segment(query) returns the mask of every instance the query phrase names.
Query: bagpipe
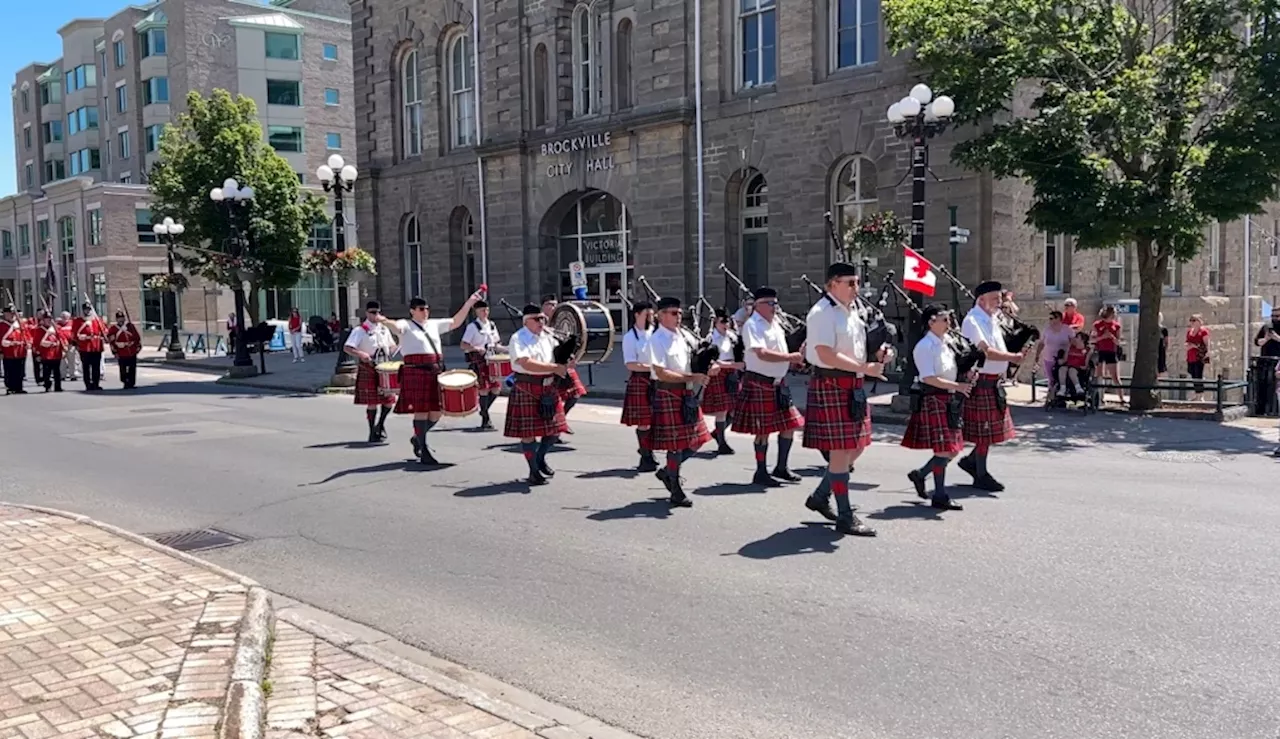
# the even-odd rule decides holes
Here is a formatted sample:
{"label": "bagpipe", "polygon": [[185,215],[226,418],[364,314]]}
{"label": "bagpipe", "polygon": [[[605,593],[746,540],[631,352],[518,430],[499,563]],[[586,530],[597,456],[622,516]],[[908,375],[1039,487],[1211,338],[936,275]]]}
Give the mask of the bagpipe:
{"label": "bagpipe", "polygon": [[[957,365],[957,378],[961,381],[985,361],[985,354],[970,340],[961,333],[956,326],[955,312],[952,312],[951,324],[943,341],[954,355]],[[893,281],[896,272],[890,270],[884,276],[883,282],[887,289],[893,290],[898,298],[913,311],[918,318],[923,318],[923,309],[912,300],[904,289]],[[881,301],[887,300],[887,295]],[[924,330],[929,330],[925,325]]]}
{"label": "bagpipe", "polygon": [[[887,287],[882,289],[878,305],[855,291],[855,304],[866,327],[866,345],[868,358],[875,357],[881,349],[891,349],[899,342],[899,331],[897,326],[887,319],[880,306],[887,303]],[[837,259],[848,262],[850,256],[838,237],[832,214],[829,210],[824,215],[830,239]],[[860,283],[869,284],[866,276],[870,271],[870,259],[862,258],[861,263],[861,274]],[[821,287],[813,283],[802,275],[802,279],[814,290],[834,304],[835,302]]]}
{"label": "bagpipe", "polygon": [[[807,327],[804,320],[788,313],[779,306],[776,310],[776,316],[786,336],[787,347],[789,352],[798,352],[804,344],[807,337]],[[742,297],[747,298],[753,298],[754,294],[737,275],[733,272],[722,262],[718,267],[728,278],[736,284]]]}
{"label": "bagpipe", "polygon": [[[1041,335],[1039,330],[1034,326],[1001,309],[996,317],[996,321],[1002,333],[1007,351],[1016,354],[1038,341]],[[937,271],[970,299],[976,302],[977,298],[968,288],[945,267],[938,265],[933,265]]]}
{"label": "bagpipe", "polygon": [[[680,326],[680,331],[691,352],[690,371],[694,374],[706,375],[719,357],[720,349],[710,340],[714,324],[714,308],[700,295],[694,305],[694,309],[687,314],[691,323],[690,327]],[[662,298],[643,275],[636,279],[648,295],[652,302],[656,304]],[[701,313],[704,306],[708,309],[708,324],[705,333],[700,330]]]}
{"label": "bagpipe", "polygon": [[[893,347],[891,342],[896,333],[896,327],[889,323],[877,306],[874,311],[879,315],[880,324],[876,327],[874,335],[871,324],[866,325],[866,359],[887,364],[892,359]],[[834,307],[838,304],[834,297],[824,288],[818,285],[805,275],[801,275],[800,279],[804,282],[822,298],[826,300]],[[861,301],[869,303],[866,299],[858,296]],[[883,377],[878,377],[874,379],[888,380]]]}

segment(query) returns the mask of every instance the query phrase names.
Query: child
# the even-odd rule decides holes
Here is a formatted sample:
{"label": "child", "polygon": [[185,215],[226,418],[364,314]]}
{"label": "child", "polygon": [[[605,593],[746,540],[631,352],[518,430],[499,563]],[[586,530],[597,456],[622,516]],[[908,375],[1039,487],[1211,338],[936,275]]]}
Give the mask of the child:
{"label": "child", "polygon": [[1058,396],[1067,397],[1067,385],[1069,382],[1073,396],[1082,394],[1083,390],[1080,386],[1080,373],[1086,371],[1087,367],[1088,351],[1083,334],[1076,333],[1072,337],[1066,353],[1065,360],[1058,368]]}

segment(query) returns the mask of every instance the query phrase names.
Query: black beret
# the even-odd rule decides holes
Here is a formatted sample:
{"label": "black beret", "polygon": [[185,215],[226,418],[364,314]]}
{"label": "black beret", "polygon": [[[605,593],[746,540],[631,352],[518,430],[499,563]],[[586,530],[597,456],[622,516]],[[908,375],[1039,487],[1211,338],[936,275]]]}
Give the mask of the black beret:
{"label": "black beret", "polygon": [[372,300],[367,302],[366,306],[366,310],[380,310],[380,304],[377,300]]}
{"label": "black beret", "polygon": [[765,298],[776,298],[778,294],[776,290],[770,287],[763,286],[757,288],[753,293],[753,298],[757,300]]}
{"label": "black beret", "polygon": [[483,300],[478,300],[473,304],[473,308],[476,309],[488,308],[489,304]]}
{"label": "black beret", "polygon": [[522,310],[522,316],[527,317],[540,315],[542,314],[542,310],[540,306],[531,303],[524,306]]}
{"label": "black beret", "polygon": [[635,315],[648,310],[652,310],[654,308],[653,304],[648,301],[638,301],[633,303],[631,311],[632,315]]}
{"label": "black beret", "polygon": [[989,293],[1002,291],[1002,284],[993,280],[988,280],[980,283],[974,291],[976,297],[980,297]]}
{"label": "black beret", "polygon": [[723,308],[716,308],[714,312],[716,320],[724,321],[728,321],[730,318],[728,311]]}
{"label": "black beret", "polygon": [[937,303],[930,303],[923,308],[921,319],[923,323],[927,325],[934,317],[941,314],[945,314],[951,312],[945,305]]}
{"label": "black beret", "polygon": [[125,313],[119,310],[115,312],[115,317],[118,318],[125,318]]}
{"label": "black beret", "polygon": [[842,277],[855,277],[859,274],[856,266],[845,262],[834,262],[827,268],[826,277],[828,281]]}
{"label": "black beret", "polygon": [[3,310],[7,313],[12,313],[16,312],[16,307],[12,304],[6,304]]}
{"label": "black beret", "polygon": [[419,297],[415,297],[410,300],[409,307],[411,309],[420,308],[424,308],[429,307],[427,301]]}
{"label": "black beret", "polygon": [[682,304],[679,298],[673,297],[664,297],[657,302],[656,307],[658,311],[676,308],[680,308]]}
{"label": "black beret", "polygon": [[82,309],[89,310],[93,307],[91,303],[87,302],[86,302],[82,304]]}

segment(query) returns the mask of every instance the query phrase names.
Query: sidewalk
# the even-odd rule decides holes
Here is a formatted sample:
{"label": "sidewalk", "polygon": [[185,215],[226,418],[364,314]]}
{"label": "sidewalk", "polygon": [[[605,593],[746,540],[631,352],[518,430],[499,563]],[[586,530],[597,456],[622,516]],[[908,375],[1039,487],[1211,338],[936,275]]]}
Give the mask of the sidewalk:
{"label": "sidewalk", "polygon": [[399,643],[389,636],[302,604],[286,602],[277,622],[271,598],[257,583],[133,534],[71,514],[0,504],[0,736],[4,739],[304,739],[308,737],[495,739],[638,739],[588,717]]}

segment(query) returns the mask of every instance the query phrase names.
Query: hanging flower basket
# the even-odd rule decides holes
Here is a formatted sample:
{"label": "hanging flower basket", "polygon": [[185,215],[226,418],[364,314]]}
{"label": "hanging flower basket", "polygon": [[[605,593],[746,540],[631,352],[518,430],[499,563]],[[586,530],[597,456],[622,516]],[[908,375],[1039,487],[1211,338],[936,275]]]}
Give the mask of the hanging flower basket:
{"label": "hanging flower basket", "polygon": [[187,277],[182,274],[176,274],[170,275],[166,273],[164,274],[157,274],[148,278],[146,282],[146,287],[151,290],[181,292],[189,289],[189,282]]}
{"label": "hanging flower basket", "polygon": [[343,252],[327,251],[313,251],[303,257],[303,269],[315,272],[333,272],[341,280],[345,281],[365,275],[376,275],[376,261],[372,254],[358,247],[348,247]]}
{"label": "hanging flower basket", "polygon": [[909,240],[909,233],[893,211],[883,211],[867,215],[844,232],[844,242],[847,249],[853,254],[869,257],[889,254]]}

